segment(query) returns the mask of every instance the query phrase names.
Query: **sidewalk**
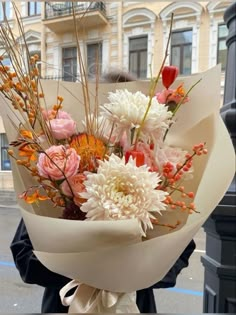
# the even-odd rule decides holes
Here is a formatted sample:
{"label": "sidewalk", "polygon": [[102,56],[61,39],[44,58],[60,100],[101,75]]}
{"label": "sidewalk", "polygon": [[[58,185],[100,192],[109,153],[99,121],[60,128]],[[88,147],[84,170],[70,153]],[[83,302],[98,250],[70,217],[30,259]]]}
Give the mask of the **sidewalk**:
{"label": "sidewalk", "polygon": [[17,208],[17,200],[16,196],[15,191],[11,190],[0,190],[0,208],[2,207]]}

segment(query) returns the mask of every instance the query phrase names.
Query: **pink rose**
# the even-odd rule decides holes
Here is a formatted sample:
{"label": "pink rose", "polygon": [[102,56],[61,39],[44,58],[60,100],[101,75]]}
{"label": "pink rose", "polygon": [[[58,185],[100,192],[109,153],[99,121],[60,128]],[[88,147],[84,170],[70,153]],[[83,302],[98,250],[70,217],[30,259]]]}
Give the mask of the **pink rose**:
{"label": "pink rose", "polygon": [[85,191],[85,187],[83,183],[86,178],[86,176],[82,174],[76,174],[76,175],[69,178],[62,183],[60,187],[61,187],[63,193],[68,196],[70,197],[74,196],[73,200],[76,205],[80,206],[83,199],[79,196],[80,193]]}
{"label": "pink rose", "polygon": [[72,119],[70,115],[66,112],[61,110],[56,111],[54,110],[43,110],[42,113],[45,120],[49,120],[57,118],[58,119]]}
{"label": "pink rose", "polygon": [[46,150],[45,153],[40,153],[39,156],[37,166],[40,176],[53,180],[59,180],[70,177],[76,174],[78,170],[80,161],[80,157],[76,153],[75,149],[71,148],[67,148],[62,145],[57,146],[53,146]]}
{"label": "pink rose", "polygon": [[58,140],[66,139],[66,138],[70,137],[76,133],[76,123],[71,119],[53,119],[48,122],[48,125],[54,138]]}
{"label": "pink rose", "polygon": [[58,140],[66,139],[66,138],[70,137],[76,133],[76,124],[75,122],[67,112],[61,110],[57,111],[53,110],[44,110],[43,109],[42,114],[48,125],[54,138]]}

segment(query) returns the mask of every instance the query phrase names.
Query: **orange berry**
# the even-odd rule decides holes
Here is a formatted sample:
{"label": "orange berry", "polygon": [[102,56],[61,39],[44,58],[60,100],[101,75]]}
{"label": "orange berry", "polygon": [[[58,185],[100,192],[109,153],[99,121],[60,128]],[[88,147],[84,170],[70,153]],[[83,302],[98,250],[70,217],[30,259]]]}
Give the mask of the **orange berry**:
{"label": "orange berry", "polygon": [[180,179],[181,177],[181,175],[180,174],[176,174],[175,177],[175,179],[176,181]]}
{"label": "orange berry", "polygon": [[59,96],[57,97],[58,101],[63,102],[64,98],[61,96]]}
{"label": "orange berry", "polygon": [[179,162],[176,166],[177,169],[180,169],[182,166],[181,162],[180,164]]}
{"label": "orange berry", "polygon": [[189,198],[194,198],[194,193],[192,192],[190,192],[187,194]]}
{"label": "orange berry", "polygon": [[194,209],[195,209],[195,207],[194,203],[190,203],[189,206],[189,208]]}

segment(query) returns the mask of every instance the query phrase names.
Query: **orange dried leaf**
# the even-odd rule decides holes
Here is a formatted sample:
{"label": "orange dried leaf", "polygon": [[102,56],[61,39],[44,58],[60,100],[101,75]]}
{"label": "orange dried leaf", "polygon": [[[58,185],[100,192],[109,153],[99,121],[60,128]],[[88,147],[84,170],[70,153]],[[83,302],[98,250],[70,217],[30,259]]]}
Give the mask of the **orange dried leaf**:
{"label": "orange dried leaf", "polygon": [[38,198],[38,200],[42,201],[51,199],[47,196],[39,195]]}
{"label": "orange dried leaf", "polygon": [[26,138],[33,139],[33,135],[31,131],[27,130],[20,130],[20,133],[22,137]]}
{"label": "orange dried leaf", "polygon": [[27,196],[27,194],[24,198],[24,199],[27,203],[31,204],[37,201],[38,199],[38,192],[37,191],[35,192],[30,196]]}

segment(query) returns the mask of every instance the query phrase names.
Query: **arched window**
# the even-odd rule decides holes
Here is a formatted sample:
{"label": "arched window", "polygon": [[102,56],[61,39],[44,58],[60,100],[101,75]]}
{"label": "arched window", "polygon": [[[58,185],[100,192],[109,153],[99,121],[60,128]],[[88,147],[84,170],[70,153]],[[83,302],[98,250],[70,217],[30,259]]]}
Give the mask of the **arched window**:
{"label": "arched window", "polygon": [[154,31],[156,16],[153,12],[147,9],[143,8],[138,9],[130,10],[123,15],[123,56],[123,66],[124,70],[127,70],[139,78],[145,78],[150,77],[150,69],[152,58],[152,53],[154,46]]}
{"label": "arched window", "polygon": [[[38,67],[40,72],[41,70],[41,35],[39,32],[31,30],[30,30],[26,32],[24,36],[25,40],[22,38],[18,38],[18,42],[21,47],[23,56],[24,56],[25,60],[27,59],[27,54],[28,52],[31,57],[36,54],[39,56]],[[25,42],[26,41],[27,46],[27,50],[26,51]],[[27,66],[27,62],[25,62],[26,67]]]}
{"label": "arched window", "polygon": [[200,21],[202,10],[202,6],[195,2],[174,2],[161,11],[160,16],[163,23],[164,39],[164,48],[166,46],[170,24],[171,14],[174,13],[174,17],[172,33],[170,47],[169,56],[167,59],[166,63],[175,65],[179,67],[180,74],[187,75],[193,73],[198,72],[199,46],[199,33]]}

